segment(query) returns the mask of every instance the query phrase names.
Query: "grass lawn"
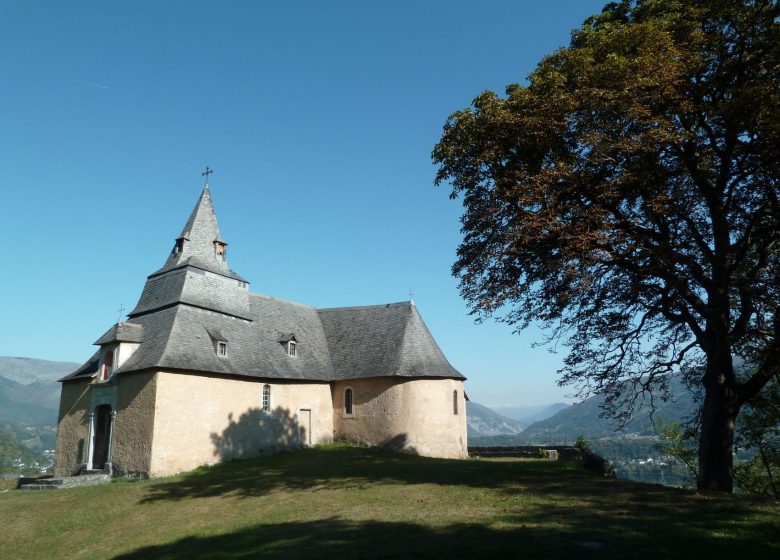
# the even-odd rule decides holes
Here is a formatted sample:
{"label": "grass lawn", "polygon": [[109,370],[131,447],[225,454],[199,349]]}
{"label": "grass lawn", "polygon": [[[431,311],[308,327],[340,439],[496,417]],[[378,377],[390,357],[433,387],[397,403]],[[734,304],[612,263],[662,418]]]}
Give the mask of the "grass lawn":
{"label": "grass lawn", "polygon": [[144,481],[118,481],[103,486],[44,492],[7,491],[0,494],[0,559],[122,558],[127,559],[233,558],[352,558],[469,557],[641,559],[692,558],[780,558],[780,503],[747,497],[703,496],[690,491],[603,478],[572,466],[540,460],[435,460],[359,448],[334,446],[281,454],[260,460],[226,464],[169,478]]}

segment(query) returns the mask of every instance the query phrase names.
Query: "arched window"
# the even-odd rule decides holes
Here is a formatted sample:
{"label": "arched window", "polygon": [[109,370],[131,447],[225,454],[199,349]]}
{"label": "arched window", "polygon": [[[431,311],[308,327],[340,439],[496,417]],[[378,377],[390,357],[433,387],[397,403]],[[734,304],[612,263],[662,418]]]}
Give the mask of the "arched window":
{"label": "arched window", "polygon": [[344,392],[344,412],[345,416],[353,416],[353,389],[348,387]]}
{"label": "arched window", "polygon": [[261,407],[261,412],[270,412],[271,408],[271,388],[269,384],[264,385],[262,390]]}
{"label": "arched window", "polygon": [[100,378],[101,381],[106,381],[111,373],[113,366],[113,351],[107,351],[104,355]]}
{"label": "arched window", "polygon": [[453,394],[453,414],[456,415],[458,414],[458,391],[454,389]]}

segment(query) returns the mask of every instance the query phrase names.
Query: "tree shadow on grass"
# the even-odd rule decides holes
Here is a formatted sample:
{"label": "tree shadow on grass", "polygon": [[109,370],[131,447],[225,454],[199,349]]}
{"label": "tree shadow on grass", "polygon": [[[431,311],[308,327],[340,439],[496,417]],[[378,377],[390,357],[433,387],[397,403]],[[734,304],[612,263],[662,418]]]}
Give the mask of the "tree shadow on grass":
{"label": "tree shadow on grass", "polygon": [[[202,560],[206,559],[227,558],[239,559],[255,558],[458,558],[467,555],[508,553],[533,544],[536,537],[532,532],[524,535],[516,531],[500,531],[477,525],[454,525],[435,529],[417,524],[368,521],[364,522],[352,522],[333,518],[315,521],[257,525],[231,533],[207,537],[189,537],[168,544],[146,547],[115,557],[115,560],[160,560],[185,558]],[[526,557],[539,558],[543,556],[532,553]]]}
{"label": "tree shadow on grass", "polygon": [[461,485],[482,488],[523,487],[550,488],[552,492],[564,472],[567,479],[587,481],[594,478],[591,474],[577,467],[548,461],[499,461],[431,459],[377,448],[331,446],[278,454],[256,460],[224,463],[211,467],[198,469],[174,479],[151,484],[142,502],[165,500],[178,500],[226,495],[241,497],[259,497],[278,490],[301,489],[315,490],[360,487],[381,482],[411,484]]}
{"label": "tree shadow on grass", "polygon": [[[543,460],[441,460],[388,452],[373,448],[332,446],[279,454],[254,461],[232,462],[190,473],[179,478],[151,484],[142,502],[214,497],[259,498],[274,492],[297,490],[303,508],[310,493],[336,489],[366,490],[367,500],[373,495],[368,487],[378,484],[401,485],[430,484],[489,489],[489,494],[453,499],[451,504],[440,504],[440,509],[452,508],[454,519],[462,508],[485,508],[492,513],[476,519],[480,524],[460,524],[445,528],[433,528],[414,523],[356,522],[332,519],[313,522],[260,525],[250,531],[241,531],[228,537],[190,538],[170,546],[152,547],[127,558],[174,558],[179,551],[193,549],[193,558],[222,558],[214,551],[225,545],[228,556],[243,558],[241,542],[250,550],[272,557],[278,553],[301,557],[297,546],[317,557],[335,554],[344,557],[441,557],[451,550],[454,557],[506,551],[517,551],[509,557],[619,557],[663,559],[683,557],[780,558],[780,517],[777,503],[747,496],[699,495],[692,491],[602,477],[573,465]],[[387,548],[371,548],[372,542],[390,542]],[[451,549],[450,541],[459,543]]]}
{"label": "tree shadow on grass", "polygon": [[351,521],[335,518],[321,520],[254,525],[231,533],[200,537],[187,537],[171,543],[146,547],[115,557],[120,560],[247,558],[483,558],[581,558],[651,560],[678,558],[750,558],[776,558],[777,545],[765,544],[778,528],[774,523],[754,524],[748,533],[732,538],[717,538],[718,533],[728,525],[722,522],[701,531],[704,521],[691,520],[693,527],[653,525],[650,517],[640,529],[608,532],[599,529],[599,518],[570,520],[563,512],[538,510],[522,522],[512,523],[507,515],[498,525],[462,523],[436,527],[410,522]]}

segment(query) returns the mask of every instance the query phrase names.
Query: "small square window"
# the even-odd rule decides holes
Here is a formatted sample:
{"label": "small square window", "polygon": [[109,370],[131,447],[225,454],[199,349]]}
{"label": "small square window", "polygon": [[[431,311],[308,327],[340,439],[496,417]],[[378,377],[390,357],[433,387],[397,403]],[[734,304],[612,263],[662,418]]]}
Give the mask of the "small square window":
{"label": "small square window", "polygon": [[219,356],[223,356],[223,357],[227,355],[227,343],[225,342],[217,342],[217,355]]}

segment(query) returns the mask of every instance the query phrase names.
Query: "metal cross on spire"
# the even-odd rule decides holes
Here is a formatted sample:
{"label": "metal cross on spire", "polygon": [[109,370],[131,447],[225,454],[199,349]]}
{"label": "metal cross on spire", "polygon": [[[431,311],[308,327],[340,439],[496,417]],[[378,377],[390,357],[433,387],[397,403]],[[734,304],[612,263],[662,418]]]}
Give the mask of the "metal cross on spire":
{"label": "metal cross on spire", "polygon": [[118,319],[117,323],[120,323],[122,320],[123,313],[125,309],[123,305],[124,304],[121,304],[119,309],[117,310],[119,315],[118,314]]}
{"label": "metal cross on spire", "polygon": [[207,165],[205,170],[201,175],[205,177],[205,186],[209,185],[208,184],[208,175],[212,174],[213,172]]}
{"label": "metal cross on spire", "polygon": [[414,305],[413,295],[414,297],[414,295],[412,290],[410,289],[408,294],[409,296],[409,300],[412,305]]}

